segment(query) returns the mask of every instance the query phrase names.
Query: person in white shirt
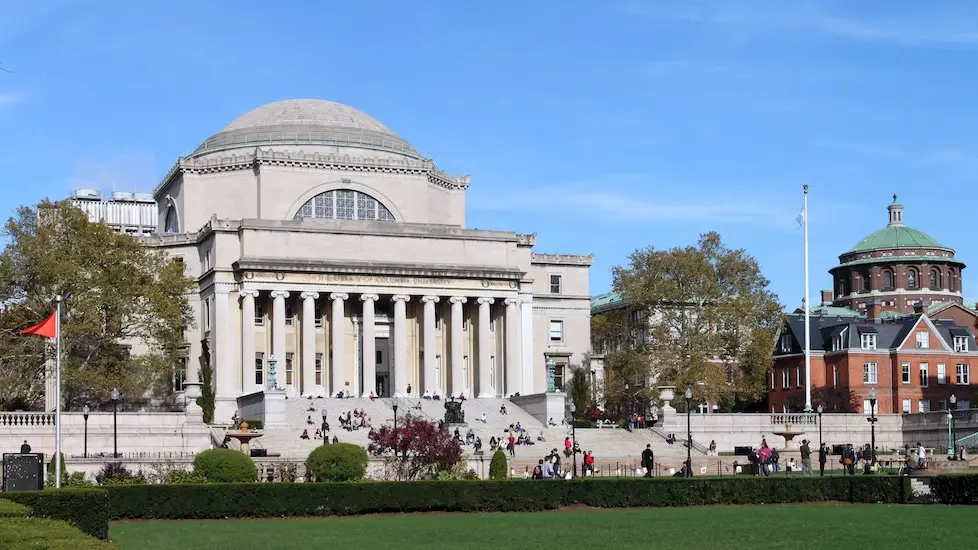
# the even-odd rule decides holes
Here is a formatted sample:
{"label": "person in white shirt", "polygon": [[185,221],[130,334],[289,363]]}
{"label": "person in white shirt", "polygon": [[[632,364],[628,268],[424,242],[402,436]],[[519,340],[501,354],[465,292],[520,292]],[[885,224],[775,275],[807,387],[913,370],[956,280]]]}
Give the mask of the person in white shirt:
{"label": "person in white shirt", "polygon": [[924,469],[926,462],[926,451],[922,443],[918,442],[917,445],[918,464],[918,468]]}

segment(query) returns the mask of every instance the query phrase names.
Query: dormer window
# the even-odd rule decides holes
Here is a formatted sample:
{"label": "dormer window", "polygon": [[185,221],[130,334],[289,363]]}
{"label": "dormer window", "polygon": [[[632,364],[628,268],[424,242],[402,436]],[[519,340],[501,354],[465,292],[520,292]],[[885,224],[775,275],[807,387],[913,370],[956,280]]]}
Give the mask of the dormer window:
{"label": "dormer window", "polygon": [[953,342],[954,352],[969,352],[969,344],[967,336],[954,336]]}
{"label": "dormer window", "polygon": [[865,350],[877,350],[877,336],[876,332],[870,333],[865,332],[860,334],[860,338],[861,348]]}
{"label": "dormer window", "polygon": [[780,347],[782,353],[787,353],[791,352],[792,348],[792,338],[790,334],[786,334],[781,336],[781,340]]}
{"label": "dormer window", "polygon": [[832,343],[832,351],[838,351],[846,349],[846,337],[848,328],[843,328],[841,332],[833,338]]}

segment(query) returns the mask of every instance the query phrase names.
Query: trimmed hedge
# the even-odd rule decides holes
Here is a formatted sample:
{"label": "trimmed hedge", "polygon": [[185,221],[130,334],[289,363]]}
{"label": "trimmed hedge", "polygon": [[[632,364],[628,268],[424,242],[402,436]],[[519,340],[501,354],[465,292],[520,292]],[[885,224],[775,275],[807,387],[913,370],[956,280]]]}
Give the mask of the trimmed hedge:
{"label": "trimmed hedge", "polygon": [[496,512],[539,511],[577,505],[608,508],[623,507],[660,507],[729,504],[767,504],[834,501],[901,503],[910,495],[908,477],[847,476],[806,478],[762,478],[738,477],[682,480],[667,478],[644,479],[640,478],[560,481],[453,481],[334,483],[318,484],[229,484],[117,486],[107,487],[110,519],[216,519],[232,517],[281,517],[423,512],[431,511]]}
{"label": "trimmed hedge", "polygon": [[365,476],[368,462],[368,456],[366,450],[358,445],[346,443],[334,443],[336,444],[318,446],[309,454],[305,462],[306,469],[317,482],[333,482],[356,481],[362,480]]}
{"label": "trimmed hedge", "polygon": [[63,521],[47,519],[27,518],[5,518],[0,520],[0,548],[34,548],[80,550],[98,549],[103,550],[117,548],[114,544],[97,540],[83,533],[68,523]]}
{"label": "trimmed hedge", "polygon": [[28,517],[29,513],[29,508],[20,504],[4,499],[0,499],[0,518],[24,517]]}
{"label": "trimmed hedge", "polygon": [[947,474],[933,477],[931,481],[931,491],[934,498],[940,502],[947,504],[978,504],[978,475],[974,474]]}
{"label": "trimmed hedge", "polygon": [[257,469],[252,459],[239,451],[228,449],[212,449],[197,454],[194,460],[194,473],[201,475],[210,482],[220,483],[253,482],[257,480]]}
{"label": "trimmed hedge", "polygon": [[508,460],[505,453],[501,450],[496,450],[491,459],[489,470],[489,478],[493,480],[504,480],[508,478],[509,471]]}
{"label": "trimmed hedge", "polygon": [[102,489],[67,488],[69,489],[34,491],[12,492],[3,493],[3,498],[30,507],[32,518],[43,518],[67,521],[88,535],[104,540],[108,538],[109,493]]}

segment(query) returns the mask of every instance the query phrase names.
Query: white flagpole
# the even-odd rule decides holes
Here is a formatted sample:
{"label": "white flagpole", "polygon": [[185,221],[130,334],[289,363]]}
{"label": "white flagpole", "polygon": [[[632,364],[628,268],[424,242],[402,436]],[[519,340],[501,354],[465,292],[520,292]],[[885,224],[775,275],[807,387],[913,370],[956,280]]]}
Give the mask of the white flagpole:
{"label": "white flagpole", "polygon": [[805,314],[805,374],[806,378],[805,383],[805,407],[804,411],[808,413],[812,412],[811,395],[811,360],[810,337],[810,303],[809,244],[808,193],[809,187],[806,183],[803,187],[804,193],[804,268],[805,296],[804,300]]}
{"label": "white flagpole", "polygon": [[61,425],[61,321],[62,297],[61,294],[55,297],[56,305],[56,413],[56,440],[55,463],[55,473],[56,477],[55,484],[55,488],[61,488],[61,473],[62,469],[61,458],[62,451]]}

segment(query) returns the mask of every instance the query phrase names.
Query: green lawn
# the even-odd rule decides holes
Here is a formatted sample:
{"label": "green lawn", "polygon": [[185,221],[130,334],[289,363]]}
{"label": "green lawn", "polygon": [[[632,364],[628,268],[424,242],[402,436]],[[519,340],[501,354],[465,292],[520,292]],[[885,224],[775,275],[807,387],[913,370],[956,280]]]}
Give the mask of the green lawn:
{"label": "green lawn", "polygon": [[589,550],[608,548],[691,548],[735,550],[765,548],[896,548],[940,545],[949,548],[970,548],[978,534],[975,507],[823,504],[819,505],[648,509],[580,510],[516,514],[421,514],[336,518],[135,522],[111,524],[110,535],[124,550],[253,548],[276,549],[341,547],[345,550],[363,548],[485,549],[499,547],[534,548],[583,548]]}

